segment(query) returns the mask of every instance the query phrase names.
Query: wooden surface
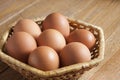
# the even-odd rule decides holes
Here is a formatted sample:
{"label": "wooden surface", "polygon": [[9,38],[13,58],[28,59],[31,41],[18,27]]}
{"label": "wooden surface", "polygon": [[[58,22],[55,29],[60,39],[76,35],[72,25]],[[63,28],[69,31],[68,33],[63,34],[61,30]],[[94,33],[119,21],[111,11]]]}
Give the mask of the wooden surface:
{"label": "wooden surface", "polygon": [[[80,80],[120,80],[120,0],[0,0],[0,35],[3,35],[1,34],[8,26],[8,25],[15,21],[20,19],[21,18],[31,18],[42,17],[47,15],[50,13],[55,12],[59,12],[66,16],[71,17],[69,18],[79,19],[93,24],[99,26],[104,30],[105,36],[106,47],[105,50],[105,58],[98,66],[94,68],[89,71],[85,72],[79,79]],[[0,61],[0,80],[24,80],[24,79],[20,74],[9,67],[4,63]]]}

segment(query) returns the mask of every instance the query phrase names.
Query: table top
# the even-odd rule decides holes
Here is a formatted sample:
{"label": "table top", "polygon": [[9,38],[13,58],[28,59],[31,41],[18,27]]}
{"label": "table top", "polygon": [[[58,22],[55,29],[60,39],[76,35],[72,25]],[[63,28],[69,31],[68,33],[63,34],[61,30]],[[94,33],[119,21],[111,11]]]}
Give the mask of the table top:
{"label": "table top", "polygon": [[[0,0],[0,33],[2,33],[6,27],[7,26],[13,22],[22,18],[27,18],[34,19],[32,18],[42,17],[47,15],[53,12],[59,12],[66,16],[70,17],[71,18],[82,20],[89,23],[99,26],[103,29],[105,36],[106,47],[105,50],[105,57],[103,61],[96,67],[84,73],[79,79],[80,80],[120,80],[120,0]],[[19,73],[12,69],[4,63],[0,61],[0,80],[24,80],[26,79],[19,74]]]}

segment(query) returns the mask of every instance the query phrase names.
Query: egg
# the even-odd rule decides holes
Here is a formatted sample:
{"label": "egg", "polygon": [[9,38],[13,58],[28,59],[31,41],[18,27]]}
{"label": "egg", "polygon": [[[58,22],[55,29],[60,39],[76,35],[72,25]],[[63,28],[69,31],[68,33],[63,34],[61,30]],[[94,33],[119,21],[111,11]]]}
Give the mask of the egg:
{"label": "egg", "polygon": [[28,61],[29,65],[30,65],[38,69],[45,71],[53,70],[58,68],[59,66],[59,58],[57,52],[53,49],[47,46],[41,46],[37,48],[32,52],[31,51]]}
{"label": "egg", "polygon": [[62,67],[63,66],[68,66],[73,64],[86,62],[91,60],[91,55],[89,49],[83,44],[79,42],[72,42],[68,44],[63,48],[63,49],[59,55]]}
{"label": "egg", "polygon": [[43,31],[39,37],[38,40],[38,45],[41,46],[48,46],[52,48],[58,52],[59,52],[63,49],[66,44],[66,42],[64,36],[58,31],[54,29],[48,29],[44,31]]}
{"label": "egg", "polygon": [[78,29],[74,30],[74,31],[70,33],[69,37],[67,39],[68,42],[80,42],[84,44],[90,49],[92,49],[95,44],[96,40],[95,36],[89,31],[84,29]]}
{"label": "egg", "polygon": [[17,33],[13,33],[13,35],[9,38],[8,39],[5,45],[5,47],[7,51],[8,55],[12,56],[14,58],[26,63],[30,52],[32,52],[35,48],[36,50],[37,45],[35,39],[29,34],[25,32],[15,32]]}
{"label": "egg", "polygon": [[69,35],[70,31],[69,23],[65,16],[61,15],[63,14],[57,13],[52,13],[48,15],[43,22],[43,24],[42,25],[44,30],[49,29],[55,29],[62,33],[64,37],[67,37]]}
{"label": "egg", "polygon": [[23,31],[28,33],[34,37],[36,39],[37,39],[41,32],[41,30],[37,24],[32,20],[28,19],[22,19],[18,21],[14,27],[14,32]]}

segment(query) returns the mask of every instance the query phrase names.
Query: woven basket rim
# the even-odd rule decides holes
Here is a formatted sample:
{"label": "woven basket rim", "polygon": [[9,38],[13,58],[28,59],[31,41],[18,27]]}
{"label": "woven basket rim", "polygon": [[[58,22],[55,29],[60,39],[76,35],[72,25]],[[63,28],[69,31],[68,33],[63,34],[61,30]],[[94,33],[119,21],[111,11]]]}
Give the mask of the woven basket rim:
{"label": "woven basket rim", "polygon": [[[20,64],[18,65],[22,67],[22,68],[32,72],[37,75],[44,77],[56,76],[72,71],[80,70],[79,69],[88,67],[100,62],[102,59],[103,61],[104,55],[105,43],[104,39],[104,35],[103,31],[100,27],[93,25],[89,23],[84,22],[84,21],[67,18],[70,19],[68,20],[75,21],[86,26],[89,26],[95,29],[97,29],[100,34],[99,35],[100,39],[99,54],[98,58],[96,58],[88,62],[81,63],[75,64],[68,66],[63,67],[55,70],[49,71],[45,71],[39,70],[35,68],[30,66],[27,64],[23,63],[18,60],[17,60],[6,54],[2,51],[2,48],[6,40],[9,33],[9,30],[8,30],[4,33],[5,34],[1,36],[0,45],[0,59],[4,61],[4,60],[12,62],[14,64]],[[32,20],[36,21],[41,21],[45,19],[43,18],[37,18]],[[17,22],[12,23],[14,24],[9,25],[11,29],[11,25],[12,26]]]}

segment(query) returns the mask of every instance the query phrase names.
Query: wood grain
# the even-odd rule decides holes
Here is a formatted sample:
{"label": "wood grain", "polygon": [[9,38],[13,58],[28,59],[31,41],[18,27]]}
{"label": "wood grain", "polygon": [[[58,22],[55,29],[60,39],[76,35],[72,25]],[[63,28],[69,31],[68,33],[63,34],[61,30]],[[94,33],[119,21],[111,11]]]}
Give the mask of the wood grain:
{"label": "wood grain", "polygon": [[8,1],[4,0],[0,0],[0,25],[11,19],[16,16],[23,11],[37,2],[36,0],[6,0]]}
{"label": "wood grain", "polygon": [[[19,74],[17,74],[19,73],[10,68],[7,69],[7,70],[3,72],[0,76],[1,80],[24,80],[26,78],[24,78]],[[14,74],[14,75],[13,76],[13,74]]]}
{"label": "wood grain", "polygon": [[[0,35],[2,35],[2,34],[9,24],[20,19],[21,18],[30,18],[44,17],[53,12],[59,12],[68,17],[85,21],[92,24],[99,26],[104,30],[106,46],[105,51],[105,57],[103,61],[96,67],[84,73],[79,79],[80,80],[120,80],[120,0],[55,0],[31,0],[9,0],[6,2],[5,0],[1,0],[0,3],[0,13],[1,11],[0,18]],[[0,63],[0,78],[3,78],[1,80],[10,80],[11,77],[11,80],[24,80],[24,78],[18,73],[12,69],[10,68],[5,64],[1,62]],[[7,77],[4,76],[9,76]]]}
{"label": "wood grain", "polygon": [[120,65],[120,61],[119,63],[120,59],[120,49],[109,59],[110,60],[106,62],[105,65],[104,65],[100,68],[98,72],[97,71],[95,75],[94,73],[94,76],[89,80],[119,80],[120,78],[120,67],[119,69]]}

